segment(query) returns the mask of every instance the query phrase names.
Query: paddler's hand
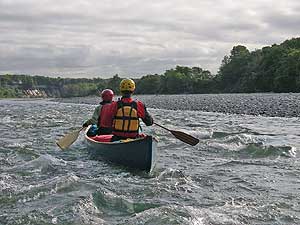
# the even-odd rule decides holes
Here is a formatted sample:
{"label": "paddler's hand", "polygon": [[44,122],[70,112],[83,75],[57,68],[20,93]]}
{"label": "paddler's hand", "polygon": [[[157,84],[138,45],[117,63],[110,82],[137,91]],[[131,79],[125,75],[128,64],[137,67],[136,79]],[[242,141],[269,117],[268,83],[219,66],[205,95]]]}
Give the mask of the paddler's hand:
{"label": "paddler's hand", "polygon": [[81,126],[84,128],[88,127],[90,124],[87,122],[86,122]]}

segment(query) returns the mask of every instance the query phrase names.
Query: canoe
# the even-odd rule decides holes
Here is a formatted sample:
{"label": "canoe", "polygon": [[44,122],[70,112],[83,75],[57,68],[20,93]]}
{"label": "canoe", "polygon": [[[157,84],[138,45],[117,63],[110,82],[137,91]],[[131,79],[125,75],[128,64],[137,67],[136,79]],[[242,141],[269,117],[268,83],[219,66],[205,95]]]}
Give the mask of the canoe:
{"label": "canoe", "polygon": [[147,172],[151,172],[155,165],[156,160],[156,156],[157,142],[155,138],[149,135],[141,138],[133,139],[128,139],[120,141],[114,142],[106,142],[108,135],[103,135],[104,142],[97,141],[102,138],[89,137],[87,134],[88,129],[86,129],[85,136],[90,154],[92,159],[103,159],[119,165],[127,167],[133,169],[142,170]]}

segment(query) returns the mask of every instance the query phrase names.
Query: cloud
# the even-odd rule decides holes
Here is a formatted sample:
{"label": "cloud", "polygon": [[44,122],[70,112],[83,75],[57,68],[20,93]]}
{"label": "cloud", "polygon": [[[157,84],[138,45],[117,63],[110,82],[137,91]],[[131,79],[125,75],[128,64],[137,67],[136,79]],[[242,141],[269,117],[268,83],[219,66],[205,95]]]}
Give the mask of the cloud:
{"label": "cloud", "polygon": [[0,73],[38,74],[51,76],[72,77],[94,76],[109,77],[117,73],[121,76],[127,76],[136,77],[147,74],[161,73],[177,65],[198,66],[216,73],[223,57],[228,54],[234,45],[243,44],[251,50],[275,43],[279,43],[289,38],[296,37],[300,27],[299,15],[300,4],[295,0],[290,0],[275,2],[268,0],[225,1],[217,0],[208,1],[186,0],[145,1],[131,0],[123,1],[119,0],[113,1],[104,0],[100,1],[93,0],[87,1],[81,0],[75,1],[67,0],[63,1],[43,0],[0,0]]}

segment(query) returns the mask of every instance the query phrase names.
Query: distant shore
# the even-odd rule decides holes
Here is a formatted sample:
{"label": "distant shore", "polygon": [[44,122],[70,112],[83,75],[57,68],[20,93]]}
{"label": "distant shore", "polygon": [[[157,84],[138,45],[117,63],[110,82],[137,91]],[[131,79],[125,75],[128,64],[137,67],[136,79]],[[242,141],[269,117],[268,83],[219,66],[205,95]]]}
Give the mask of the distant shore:
{"label": "distant shore", "polygon": [[[188,110],[195,111],[214,112],[232,114],[241,114],[274,117],[300,117],[300,93],[256,93],[246,94],[242,94],[197,94],[175,95],[134,95],[133,97],[144,102],[148,108],[175,110]],[[49,101],[80,104],[89,104],[96,105],[100,102],[100,97],[94,96],[89,96],[87,97],[61,98],[48,97],[44,98],[33,97],[31,98],[0,98],[0,100],[27,101],[44,100]]]}
{"label": "distant shore", "polygon": [[[233,114],[237,114],[256,115],[274,117],[300,117],[300,93],[254,93],[252,94],[199,94],[177,95],[134,95],[134,98],[143,101],[148,108],[155,108],[173,110],[189,110],[196,111],[215,112]],[[95,97],[85,97],[61,99],[52,99],[54,101],[83,104],[91,104],[96,105],[100,101],[99,97],[93,96]]]}

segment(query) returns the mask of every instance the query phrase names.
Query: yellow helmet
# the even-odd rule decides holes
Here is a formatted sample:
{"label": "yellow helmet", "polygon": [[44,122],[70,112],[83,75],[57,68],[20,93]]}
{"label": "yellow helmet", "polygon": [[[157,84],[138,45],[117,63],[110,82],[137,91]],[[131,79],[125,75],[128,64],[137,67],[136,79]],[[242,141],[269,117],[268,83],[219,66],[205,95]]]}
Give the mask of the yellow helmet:
{"label": "yellow helmet", "polygon": [[123,79],[120,83],[120,91],[123,92],[130,91],[128,92],[133,92],[135,89],[135,82],[131,79]]}

